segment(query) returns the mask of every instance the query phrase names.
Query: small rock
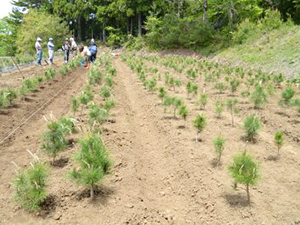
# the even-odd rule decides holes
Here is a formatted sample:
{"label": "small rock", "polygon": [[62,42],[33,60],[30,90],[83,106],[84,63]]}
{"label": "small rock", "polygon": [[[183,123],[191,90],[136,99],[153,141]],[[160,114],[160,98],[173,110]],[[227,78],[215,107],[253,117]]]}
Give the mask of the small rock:
{"label": "small rock", "polygon": [[129,208],[133,208],[134,206],[131,204],[126,204],[125,207]]}
{"label": "small rock", "polygon": [[60,213],[56,213],[53,218],[56,220],[59,220],[61,218],[61,214]]}
{"label": "small rock", "polygon": [[160,196],[165,196],[165,192],[160,192]]}

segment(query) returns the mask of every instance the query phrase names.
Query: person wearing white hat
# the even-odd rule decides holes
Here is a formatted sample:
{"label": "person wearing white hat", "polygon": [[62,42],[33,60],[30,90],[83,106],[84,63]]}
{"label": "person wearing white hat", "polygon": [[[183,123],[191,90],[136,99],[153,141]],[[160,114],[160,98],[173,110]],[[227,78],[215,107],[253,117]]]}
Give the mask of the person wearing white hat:
{"label": "person wearing white hat", "polygon": [[67,64],[69,60],[70,46],[69,40],[70,39],[66,38],[62,45],[62,48],[64,52],[64,63]]}
{"label": "person wearing white hat", "polygon": [[38,37],[35,44],[35,48],[37,53],[37,65],[40,66],[41,66],[42,56],[42,52],[43,54],[42,50],[42,46],[41,43],[42,39]]}
{"label": "person wearing white hat", "polygon": [[98,51],[97,47],[95,43],[95,40],[93,39],[91,39],[90,46],[89,45],[89,50],[91,54],[90,58],[90,62],[92,62],[92,63],[96,60],[97,52]]}
{"label": "person wearing white hat", "polygon": [[75,38],[70,38],[71,46],[71,52],[73,56],[73,59],[77,54],[77,45],[74,39]]}
{"label": "person wearing white hat", "polygon": [[48,49],[49,61],[50,64],[53,64],[54,53],[54,49],[53,38],[49,38],[49,40],[47,44]]}

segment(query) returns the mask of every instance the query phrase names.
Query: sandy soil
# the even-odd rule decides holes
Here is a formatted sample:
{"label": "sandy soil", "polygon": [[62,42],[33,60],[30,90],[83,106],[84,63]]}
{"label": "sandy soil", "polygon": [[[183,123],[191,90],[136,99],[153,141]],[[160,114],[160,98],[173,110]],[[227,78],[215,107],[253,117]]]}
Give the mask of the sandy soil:
{"label": "sandy soil", "polygon": [[[208,126],[201,135],[202,142],[195,143],[196,130],[192,127],[191,119],[200,111],[194,100],[187,98],[184,85],[175,92],[167,91],[184,99],[191,113],[187,128],[181,128],[186,123],[181,119],[174,119],[171,115],[164,113],[164,109],[159,103],[158,97],[145,90],[135,74],[118,58],[114,60],[114,65],[117,70],[116,84],[113,92],[117,105],[112,111],[112,119],[116,122],[104,124],[106,131],[103,138],[110,149],[115,164],[111,174],[106,178],[97,194],[95,201],[91,202],[88,198],[88,192],[65,178],[65,174],[74,165],[69,159],[76,146],[67,150],[61,157],[66,160],[61,167],[52,167],[48,190],[55,202],[47,210],[37,214],[29,213],[21,209],[13,200],[13,188],[10,183],[15,173],[15,168],[11,161],[15,162],[20,166],[27,166],[31,159],[26,149],[36,152],[43,160],[50,160],[40,152],[39,138],[46,125],[43,115],[47,116],[52,112],[57,118],[69,113],[69,105],[71,96],[79,93],[87,77],[84,68],[79,68],[65,79],[77,77],[73,83],[25,126],[11,139],[1,146],[0,168],[1,172],[0,179],[0,224],[300,224],[300,161],[299,142],[293,137],[289,137],[279,160],[274,161],[271,156],[277,152],[272,142],[273,134],[279,125],[297,137],[300,129],[298,122],[291,126],[290,120],[296,119],[292,111],[283,112],[289,116],[283,116],[280,109],[275,106],[276,102],[262,112],[267,119],[256,144],[248,144],[249,151],[261,162],[262,180],[255,188],[251,189],[252,204],[248,206],[245,191],[240,187],[237,192],[232,189],[232,180],[227,171],[227,165],[232,161],[232,155],[241,150],[246,143],[241,139],[243,132],[240,126],[245,112],[250,108],[246,103],[240,116],[236,117],[236,127],[230,127],[230,115],[226,112],[221,120],[215,119],[213,100],[209,103],[204,113],[208,119]],[[212,140],[221,132],[227,140],[223,157],[223,163],[218,169],[214,165],[214,157]],[[3,127],[7,118],[25,116],[26,112],[19,109],[25,107],[35,107],[36,102],[18,103],[20,107],[12,110],[8,116],[0,115],[1,136],[13,127]],[[44,99],[51,95],[51,91],[46,95],[48,87],[35,94],[37,98]],[[50,85],[54,94],[65,81],[61,81]],[[172,71],[173,75],[185,82],[185,77]],[[159,66],[160,73],[170,69]],[[207,92],[212,94],[213,90],[207,89]]]}

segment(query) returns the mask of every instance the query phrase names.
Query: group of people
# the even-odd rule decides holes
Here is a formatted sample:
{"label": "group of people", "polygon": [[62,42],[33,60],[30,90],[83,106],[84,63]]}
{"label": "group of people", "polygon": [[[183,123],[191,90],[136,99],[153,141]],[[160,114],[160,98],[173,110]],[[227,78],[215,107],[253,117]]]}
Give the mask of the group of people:
{"label": "group of people", "polygon": [[[86,63],[94,62],[96,59],[97,54],[98,50],[94,39],[91,39],[91,41],[89,47],[80,45],[79,48],[78,47],[74,39],[75,38],[66,38],[62,45],[62,49],[64,53],[64,63],[67,64],[69,60],[70,54],[70,53],[75,57],[77,54],[77,50],[78,50],[82,57],[83,56]],[[43,51],[42,48],[42,39],[38,37],[35,44],[35,48],[37,53],[37,65],[41,67]],[[54,50],[55,46],[53,42],[53,38],[49,38],[47,44],[48,53],[49,57],[47,63],[52,64],[53,64],[54,54]]]}

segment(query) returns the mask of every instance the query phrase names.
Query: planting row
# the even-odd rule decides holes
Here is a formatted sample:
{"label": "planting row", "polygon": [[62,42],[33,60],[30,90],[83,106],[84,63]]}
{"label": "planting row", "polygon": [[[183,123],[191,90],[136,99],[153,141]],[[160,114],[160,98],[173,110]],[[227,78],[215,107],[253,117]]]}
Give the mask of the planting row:
{"label": "planting row", "polygon": [[[29,210],[39,210],[49,195],[47,190],[49,185],[48,180],[50,173],[51,166],[55,166],[59,159],[59,154],[69,148],[72,149],[73,144],[78,142],[77,148],[73,154],[72,161],[73,168],[66,174],[68,178],[90,190],[90,197],[94,198],[94,191],[97,186],[109,172],[112,165],[112,162],[109,156],[109,151],[106,147],[100,135],[104,130],[102,124],[109,121],[110,110],[116,105],[111,94],[114,84],[113,80],[116,75],[116,71],[112,66],[112,58],[103,54],[89,69],[87,83],[79,95],[71,99],[71,110],[74,114],[56,119],[52,114],[47,125],[47,130],[42,134],[41,141],[41,150],[52,158],[51,163],[43,162],[33,153],[34,160],[29,167],[20,169],[14,182],[16,200],[24,207]],[[74,140],[72,135],[74,133],[80,136]]]}
{"label": "planting row", "polygon": [[[2,90],[0,90],[0,111],[1,113],[1,109],[7,108],[13,106],[14,102],[14,100],[18,98],[19,95],[24,101],[25,99],[27,94],[31,92],[36,92],[39,88],[40,84],[45,81],[49,82],[49,81],[53,80],[56,76],[57,71],[53,68],[50,68],[45,71],[43,75],[37,76],[32,78],[28,78],[24,80],[19,88],[10,88]],[[61,76],[65,76],[66,75],[78,65],[82,58],[78,57],[77,58],[73,60],[67,65],[65,65],[59,68],[59,72]]]}
{"label": "planting row", "polygon": [[[212,72],[211,64],[205,61],[198,62],[204,70],[200,76],[196,70],[187,68],[187,77],[178,76],[169,71],[164,71],[163,77],[158,68],[154,66],[150,66],[145,60],[150,58],[155,63],[159,62],[156,57],[137,57],[130,54],[122,55],[122,59],[135,72],[145,88],[151,93],[156,93],[161,100],[160,103],[164,108],[164,113],[172,113],[174,120],[179,114],[185,122],[184,128],[187,128],[188,124],[187,118],[192,117],[192,124],[196,129],[196,142],[199,142],[199,135],[208,126],[208,120],[205,114],[207,104],[210,98],[215,97],[208,94],[207,92],[210,83],[217,88],[215,106],[216,119],[221,119],[225,106],[231,116],[231,126],[235,128],[235,114],[240,111],[239,102],[235,95],[237,88],[242,82],[242,78],[237,79],[237,75],[228,72],[228,81],[231,85],[231,92],[225,101],[224,89],[219,87],[221,83],[221,72]],[[258,164],[252,156],[243,148],[242,152],[233,158],[233,162],[228,166],[230,173],[234,180],[235,189],[239,183],[245,185],[249,202],[250,200],[249,187],[257,182],[260,177]],[[249,142],[254,144],[258,141],[257,136],[259,131],[263,126],[260,116],[256,113],[252,113],[245,116],[242,127],[245,132],[245,138],[246,144]],[[217,135],[212,141],[216,155],[216,162],[218,166],[221,164],[221,159],[225,146],[226,140],[223,135]],[[254,91],[250,95],[253,100],[257,97],[255,102],[262,98],[261,96],[266,96],[265,88],[266,83],[261,81],[261,76],[255,77],[254,82],[255,84]],[[278,129],[274,134],[273,142],[277,150],[277,159],[280,155],[280,150],[285,142],[284,132]],[[282,98],[279,104],[286,107],[291,105],[296,100],[291,98],[287,99],[285,93]],[[283,93],[287,92],[291,89],[296,93],[297,84],[288,81],[287,87],[283,88]],[[188,108],[193,108],[196,103],[201,106],[195,111],[203,111],[195,114]],[[200,79],[202,75],[207,76],[218,76],[211,80]],[[186,93],[186,102],[182,97],[178,97],[182,91]],[[198,97],[200,83],[202,83],[203,91]],[[244,84],[247,90],[251,90],[251,86]],[[233,68],[229,71],[235,71]],[[268,80],[269,84],[272,80]],[[185,84],[185,88],[181,87]]]}

